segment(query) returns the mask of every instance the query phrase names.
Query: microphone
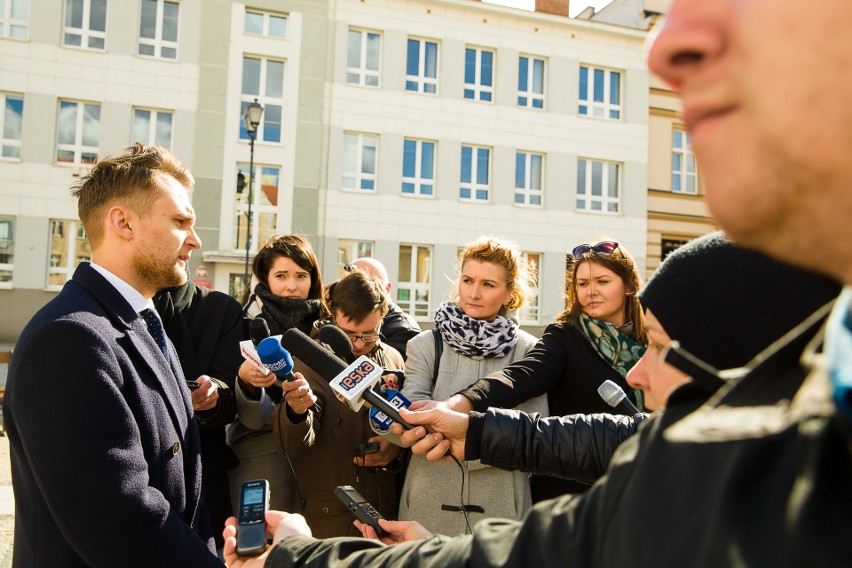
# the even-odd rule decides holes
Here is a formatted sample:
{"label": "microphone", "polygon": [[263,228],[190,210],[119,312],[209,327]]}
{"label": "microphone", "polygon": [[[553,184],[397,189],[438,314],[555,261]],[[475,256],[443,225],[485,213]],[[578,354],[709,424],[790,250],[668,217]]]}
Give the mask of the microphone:
{"label": "microphone", "polygon": [[[257,352],[261,361],[269,370],[273,372],[278,379],[276,383],[279,387],[282,381],[288,381],[297,380],[293,372],[293,360],[291,355],[287,350],[282,347],[281,343],[277,337],[267,337],[260,342],[257,347]],[[314,413],[319,413],[319,407],[315,403],[313,407]]]}
{"label": "microphone", "polygon": [[296,379],[292,372],[293,368],[293,360],[289,352],[283,348],[279,340],[273,337],[267,337],[261,341],[257,346],[257,353],[262,363],[279,378],[285,381],[291,381]]}
{"label": "microphone", "polygon": [[249,331],[250,340],[255,347],[263,340],[270,337],[271,333],[268,324],[264,318],[260,317],[253,318],[255,319],[250,320]]}
{"label": "microphone", "polygon": [[609,379],[603,382],[598,389],[598,393],[604,401],[612,407],[624,411],[626,414],[633,415],[641,413],[632,403],[619,385]]}
{"label": "microphone", "polygon": [[356,358],[352,351],[352,343],[348,336],[339,328],[333,325],[325,325],[319,330],[318,339],[329,346],[337,357],[345,361],[349,364],[353,363]]}
{"label": "microphone", "polygon": [[399,415],[399,411],[380,395],[373,391],[371,387],[380,381],[383,369],[363,355],[347,366],[344,362],[312,340],[298,329],[292,328],[283,334],[281,344],[323,378],[333,377],[329,382],[337,397],[354,411],[359,411],[365,401],[410,431],[413,427]]}

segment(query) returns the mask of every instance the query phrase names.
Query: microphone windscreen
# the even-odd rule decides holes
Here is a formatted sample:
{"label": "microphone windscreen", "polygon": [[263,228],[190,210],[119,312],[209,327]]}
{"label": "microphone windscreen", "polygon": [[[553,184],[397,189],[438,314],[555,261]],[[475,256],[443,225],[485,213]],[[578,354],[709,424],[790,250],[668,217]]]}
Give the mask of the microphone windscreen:
{"label": "microphone windscreen", "polygon": [[263,364],[269,368],[276,376],[283,376],[292,372],[293,366],[293,361],[291,355],[282,346],[276,338],[268,337],[260,342],[257,347],[258,356]]}
{"label": "microphone windscreen", "polygon": [[281,344],[295,357],[299,359],[316,373],[328,381],[332,379],[342,372],[347,367],[346,363],[318,344],[302,332],[296,328],[291,328],[282,335]]}
{"label": "microphone windscreen", "polygon": [[617,407],[622,400],[627,396],[621,388],[617,384],[610,380],[606,380],[597,390],[602,399],[613,408]]}
{"label": "microphone windscreen", "polygon": [[318,339],[322,342],[330,346],[335,355],[339,358],[351,364],[356,358],[353,353],[353,349],[351,341],[347,335],[339,328],[333,325],[325,325],[319,330]]}
{"label": "microphone windscreen", "polygon": [[260,316],[250,320],[249,329],[249,335],[252,342],[256,347],[263,340],[270,337],[271,333],[267,321]]}

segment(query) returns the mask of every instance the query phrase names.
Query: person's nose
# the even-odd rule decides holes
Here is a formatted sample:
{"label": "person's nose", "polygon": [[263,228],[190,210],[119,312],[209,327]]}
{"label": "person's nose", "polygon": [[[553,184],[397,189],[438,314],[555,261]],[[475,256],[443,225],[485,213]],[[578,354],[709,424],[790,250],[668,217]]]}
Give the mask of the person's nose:
{"label": "person's nose", "polygon": [[588,287],[588,293],[590,297],[594,297],[598,296],[598,292],[597,285],[593,283],[590,283]]}
{"label": "person's nose", "polygon": [[186,242],[189,247],[197,249],[201,247],[202,243],[200,238],[195,230],[194,226],[190,228],[190,232]]}
{"label": "person's nose", "polygon": [[649,37],[651,44],[648,54],[648,64],[652,72],[668,83],[678,91],[689,76],[709,64],[724,50],[725,36],[722,24],[726,9],[723,5],[727,0],[674,0],[656,37]]}
{"label": "person's nose", "polygon": [[630,387],[639,390],[646,390],[649,385],[649,378],[647,368],[649,357],[650,359],[649,351],[646,351],[640,359],[626,375],[626,380]]}

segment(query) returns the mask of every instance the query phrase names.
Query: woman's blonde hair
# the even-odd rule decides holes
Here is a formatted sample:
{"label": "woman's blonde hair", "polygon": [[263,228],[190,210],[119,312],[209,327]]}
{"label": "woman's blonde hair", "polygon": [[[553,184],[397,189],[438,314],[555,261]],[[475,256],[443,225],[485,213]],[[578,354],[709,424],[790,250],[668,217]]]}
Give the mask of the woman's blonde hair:
{"label": "woman's blonde hair", "polygon": [[509,302],[501,307],[499,315],[505,316],[510,310],[519,308],[524,304],[529,288],[530,279],[534,276],[535,268],[525,259],[517,246],[510,242],[496,238],[482,237],[476,241],[468,244],[460,254],[455,288],[451,296],[451,302],[459,302],[458,280],[461,276],[465,263],[469,260],[491,263],[502,268],[505,279],[511,294]]}

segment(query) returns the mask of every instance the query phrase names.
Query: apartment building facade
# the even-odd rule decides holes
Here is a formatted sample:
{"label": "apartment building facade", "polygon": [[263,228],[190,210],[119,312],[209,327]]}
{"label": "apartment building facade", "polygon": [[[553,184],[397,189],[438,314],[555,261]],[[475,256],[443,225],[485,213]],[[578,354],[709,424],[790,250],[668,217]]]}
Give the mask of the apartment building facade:
{"label": "apartment building facade", "polygon": [[[0,94],[3,110],[0,186],[0,342],[12,342],[33,312],[51,298],[90,251],[68,190],[95,157],[116,153],[135,140],[169,146],[192,170],[197,180],[193,199],[203,246],[190,262],[190,274],[199,284],[234,293],[244,284],[245,258],[274,233],[305,232],[313,241],[328,281],[354,256],[373,255],[388,266],[397,302],[426,324],[448,292],[459,247],[485,233],[515,240],[539,269],[532,304],[520,316],[526,327],[536,332],[563,308],[565,253],[576,244],[606,237],[616,238],[646,266],[648,235],[649,77],[641,54],[645,31],[462,0],[338,0],[332,1],[116,0],[8,0],[0,17]],[[242,112],[255,99],[265,108],[255,143],[253,172]],[[248,196],[253,196],[249,239]]]}

